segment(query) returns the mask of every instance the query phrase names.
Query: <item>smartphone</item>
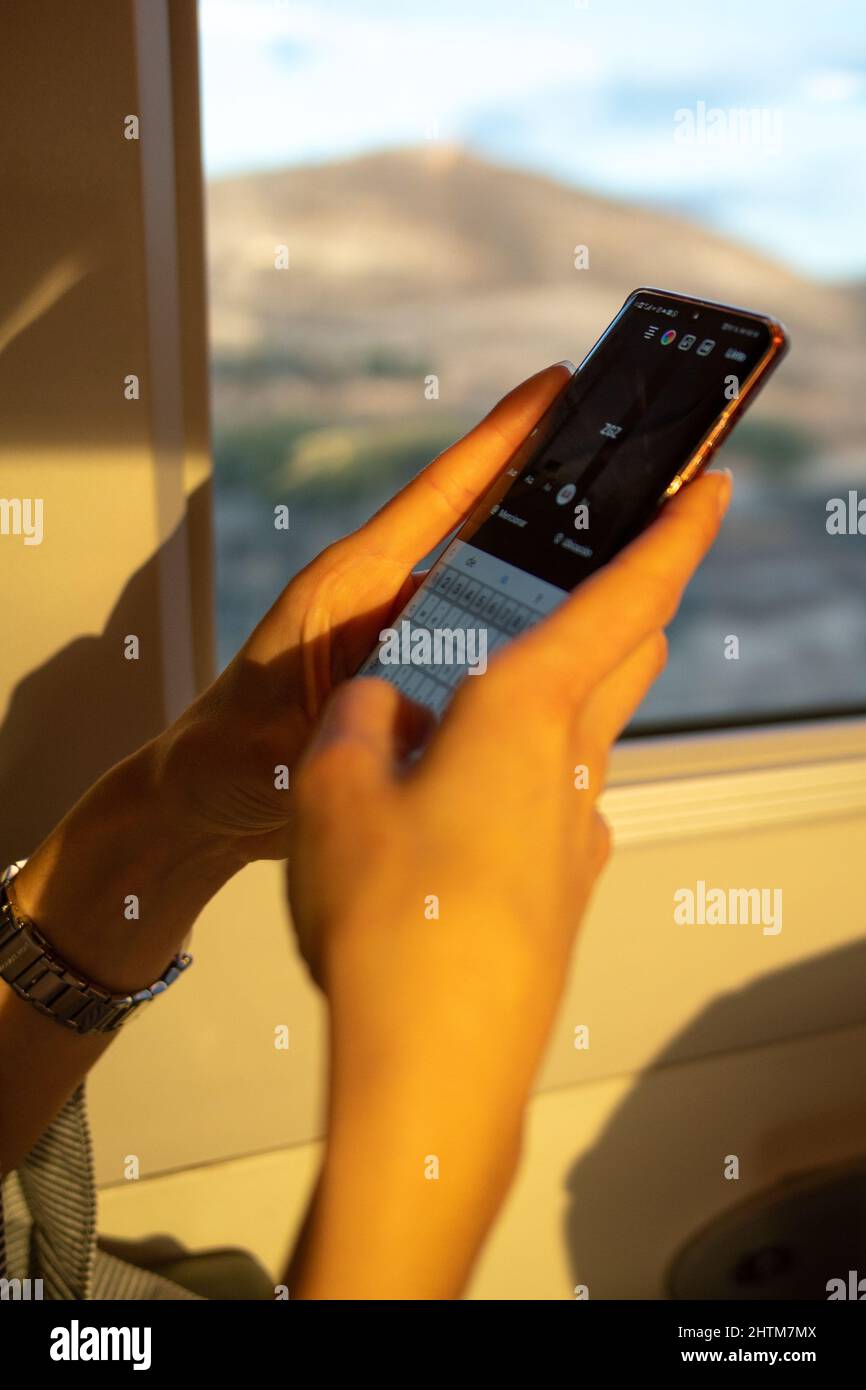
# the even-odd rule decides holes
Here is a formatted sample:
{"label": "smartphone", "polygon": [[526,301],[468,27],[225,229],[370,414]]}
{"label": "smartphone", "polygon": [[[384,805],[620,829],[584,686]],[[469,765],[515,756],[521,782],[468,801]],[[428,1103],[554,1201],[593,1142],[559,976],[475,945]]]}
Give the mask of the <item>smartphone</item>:
{"label": "smartphone", "polygon": [[484,672],[490,654],[552,611],[578,585],[642,531],[662,504],[701,472],[784,354],[789,340],[780,322],[759,313],[658,290],[638,289],[632,294],[449,544],[358,674],[381,676],[440,715],[463,678]]}

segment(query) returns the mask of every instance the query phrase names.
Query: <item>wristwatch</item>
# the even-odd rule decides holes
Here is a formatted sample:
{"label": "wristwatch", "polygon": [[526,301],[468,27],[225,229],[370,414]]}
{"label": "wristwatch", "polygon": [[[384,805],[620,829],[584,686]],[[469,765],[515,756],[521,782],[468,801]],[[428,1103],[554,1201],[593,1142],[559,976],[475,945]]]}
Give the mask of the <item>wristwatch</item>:
{"label": "wristwatch", "polygon": [[0,872],[0,975],[20,997],[30,1003],[41,1013],[79,1034],[115,1032],[145,1005],[165,991],[192,962],[192,956],[186,953],[177,954],[162,977],[149,987],[130,994],[114,994],[85,979],[65,963],[31,921],[16,910],[9,890],[10,882],[21,866],[19,862]]}

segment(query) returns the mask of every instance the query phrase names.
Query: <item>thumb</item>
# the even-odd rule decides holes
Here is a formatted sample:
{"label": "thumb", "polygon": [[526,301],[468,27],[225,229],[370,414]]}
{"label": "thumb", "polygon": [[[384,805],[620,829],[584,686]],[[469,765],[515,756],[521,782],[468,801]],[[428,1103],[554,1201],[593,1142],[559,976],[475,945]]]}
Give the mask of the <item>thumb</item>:
{"label": "thumb", "polygon": [[316,731],[306,751],[305,761],[319,758],[328,751],[342,749],[347,761],[354,756],[356,767],[360,761],[372,772],[377,770],[387,776],[412,753],[421,748],[436,726],[435,716],[427,708],[408,699],[389,682],[376,676],[352,679],[338,687],[325,706]]}

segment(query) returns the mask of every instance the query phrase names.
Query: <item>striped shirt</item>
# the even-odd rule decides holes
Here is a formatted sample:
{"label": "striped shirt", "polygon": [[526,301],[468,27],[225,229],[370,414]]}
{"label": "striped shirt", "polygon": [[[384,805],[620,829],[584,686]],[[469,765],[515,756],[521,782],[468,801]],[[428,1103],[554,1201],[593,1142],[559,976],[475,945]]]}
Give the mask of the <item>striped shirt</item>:
{"label": "striped shirt", "polygon": [[[199,1296],[162,1277],[117,1258],[100,1249],[97,1240],[97,1202],[91,1141],[82,1083],[19,1167],[0,1184],[0,1280],[30,1280],[30,1297],[37,1288],[41,1297],[54,1300],[198,1300]],[[9,1297],[8,1285],[3,1283],[1,1297]]]}

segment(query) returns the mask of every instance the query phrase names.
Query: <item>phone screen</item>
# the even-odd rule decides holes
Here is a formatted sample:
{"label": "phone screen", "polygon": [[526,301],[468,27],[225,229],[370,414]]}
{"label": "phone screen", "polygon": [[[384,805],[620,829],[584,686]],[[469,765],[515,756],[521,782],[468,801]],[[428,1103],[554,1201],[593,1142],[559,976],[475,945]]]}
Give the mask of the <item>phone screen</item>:
{"label": "phone screen", "polygon": [[481,550],[501,557],[567,590],[604,562],[646,524],[673,478],[700,444],[771,343],[770,327],[761,320],[658,296],[637,295],[625,307],[510,464],[499,498],[489,495],[459,534]]}
{"label": "phone screen", "polygon": [[[381,675],[440,713],[463,676],[482,669],[490,652],[551,611],[572,588],[603,564],[647,524],[672,481],[696,451],[774,343],[772,326],[761,316],[651,291],[634,293],[463,526],[397,621],[400,640],[386,641],[358,673]],[[444,636],[436,647],[435,636],[451,632],[450,649]]]}

